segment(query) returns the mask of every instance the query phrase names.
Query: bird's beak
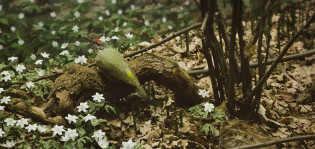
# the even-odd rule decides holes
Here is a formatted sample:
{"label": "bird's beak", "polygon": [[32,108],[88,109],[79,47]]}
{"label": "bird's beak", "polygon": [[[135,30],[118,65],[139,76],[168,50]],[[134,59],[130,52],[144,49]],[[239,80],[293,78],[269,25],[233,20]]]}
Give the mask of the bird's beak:
{"label": "bird's beak", "polygon": [[103,42],[99,39],[94,39],[95,42],[99,43]]}

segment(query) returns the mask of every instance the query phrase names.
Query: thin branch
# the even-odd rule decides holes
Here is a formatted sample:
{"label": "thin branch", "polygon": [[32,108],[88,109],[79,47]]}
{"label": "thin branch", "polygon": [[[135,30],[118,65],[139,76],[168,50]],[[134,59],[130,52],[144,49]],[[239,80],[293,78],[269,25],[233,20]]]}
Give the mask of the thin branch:
{"label": "thin branch", "polygon": [[[62,72],[60,73],[56,73],[51,75],[43,76],[43,77],[32,80],[32,82],[36,82],[44,79],[55,77],[60,75],[64,73]],[[17,82],[9,83],[8,86],[13,85],[21,85],[27,83],[25,82],[30,82],[28,81],[24,81],[20,82]]]}
{"label": "thin branch", "polygon": [[194,0],[194,1],[200,10],[201,10],[201,7],[197,0]]}
{"label": "thin branch", "polygon": [[306,140],[315,138],[315,134],[313,134],[311,135],[298,136],[287,138],[285,138],[273,141],[270,141],[263,143],[251,145],[248,145],[239,147],[231,148],[232,149],[254,149],[262,147],[265,147],[278,144],[282,143],[295,141]]}
{"label": "thin branch", "polygon": [[[280,62],[284,62],[286,61],[298,59],[313,55],[314,53],[315,55],[315,49],[313,50],[311,50],[307,52],[295,54],[290,55],[282,57],[284,58],[280,60],[282,61]],[[210,71],[207,69],[203,69],[201,70],[194,70],[188,71],[188,74],[191,75],[196,75],[208,73]],[[250,63],[250,68],[256,68],[258,65],[258,63]],[[269,65],[273,63],[273,61],[274,63],[276,59],[277,58],[268,60],[267,65]]]}
{"label": "thin branch", "polygon": [[282,59],[289,49],[296,39],[300,36],[304,29],[308,28],[309,27],[311,23],[315,21],[315,14],[313,14],[311,18],[308,21],[291,39],[284,48],[278,57],[271,66],[261,79],[260,79],[258,83],[252,91],[250,95],[250,97],[254,97],[253,96],[257,91],[258,90],[262,87],[264,82],[268,79],[271,74],[276,67],[278,63],[280,63]]}
{"label": "thin branch", "polygon": [[157,43],[151,45],[146,48],[140,50],[130,54],[125,55],[124,57],[130,57],[136,55],[140,53],[142,53],[156,47],[161,45],[168,41],[169,41],[174,38],[184,33],[197,28],[201,27],[202,24],[200,23],[198,23],[189,27],[185,28],[184,29],[177,32],[168,37]]}
{"label": "thin branch", "polygon": [[205,17],[202,24],[201,29],[200,29],[203,34],[204,32],[208,21],[209,15],[209,13],[207,13],[206,12]]}

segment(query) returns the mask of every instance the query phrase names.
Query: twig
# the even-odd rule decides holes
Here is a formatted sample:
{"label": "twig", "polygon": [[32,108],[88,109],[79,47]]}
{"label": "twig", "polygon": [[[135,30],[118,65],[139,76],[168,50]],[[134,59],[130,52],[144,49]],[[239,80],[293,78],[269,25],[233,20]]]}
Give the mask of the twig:
{"label": "twig", "polygon": [[263,143],[256,144],[252,145],[248,145],[239,147],[231,148],[232,149],[251,149],[263,147],[274,145],[282,143],[295,141],[304,140],[315,138],[315,134],[313,134],[311,135],[298,136],[287,138],[281,139],[273,141],[270,141]]}
{"label": "twig", "polygon": [[304,26],[296,33],[286,45],[278,57],[273,63],[266,73],[264,75],[259,81],[258,83],[251,92],[249,97],[253,97],[254,94],[262,87],[264,82],[268,79],[272,72],[276,67],[278,63],[280,63],[284,56],[287,52],[296,39],[300,36],[304,29],[308,28],[309,27],[311,23],[315,21],[315,14],[312,15],[312,16]]}
{"label": "twig", "polygon": [[194,1],[200,10],[201,10],[201,7],[198,1],[196,0],[194,0]]}
{"label": "twig", "polygon": [[202,33],[204,33],[206,26],[206,25],[208,21],[209,14],[207,13],[206,12],[205,17],[201,26],[201,29],[200,29]]}
{"label": "twig", "polygon": [[[301,58],[313,55],[314,53],[315,55],[315,49],[313,50],[311,50],[307,52],[295,54],[289,55],[288,56],[284,56],[282,60],[281,58],[281,62],[283,62],[287,61]],[[201,70],[194,70],[188,71],[188,74],[191,75],[195,75],[208,73],[210,71],[207,69],[203,69]],[[250,63],[250,68],[255,68],[259,65],[256,63]],[[269,65],[273,63],[276,59],[277,58],[268,60],[267,65]]]}
{"label": "twig", "polygon": [[140,53],[142,53],[158,46],[163,44],[168,41],[169,41],[174,38],[184,33],[189,31],[200,27],[201,25],[201,23],[198,23],[189,27],[185,28],[184,29],[177,32],[168,37],[157,43],[151,45],[146,48],[140,50],[130,54],[125,55],[124,57],[130,57],[136,55]]}
{"label": "twig", "polygon": [[[53,77],[58,76],[64,73],[62,71],[61,73],[57,73],[50,75],[49,75],[39,78],[32,80],[32,82],[36,82],[41,80]],[[21,82],[14,82],[7,85],[19,85],[24,84],[29,81],[23,81]]]}

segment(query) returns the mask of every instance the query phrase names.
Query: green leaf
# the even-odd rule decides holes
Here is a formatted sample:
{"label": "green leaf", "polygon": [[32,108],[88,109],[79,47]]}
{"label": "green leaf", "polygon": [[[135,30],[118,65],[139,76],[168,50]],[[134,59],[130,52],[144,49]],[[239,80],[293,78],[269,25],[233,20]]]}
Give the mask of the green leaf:
{"label": "green leaf", "polygon": [[216,108],[213,114],[212,113],[212,118],[216,121],[220,123],[224,123],[227,119],[227,117],[224,112],[220,109]]}
{"label": "green leaf", "polygon": [[0,18],[0,23],[5,24],[3,25],[8,25],[9,23],[9,21],[5,18]]}
{"label": "green leaf", "polygon": [[116,114],[115,108],[114,107],[109,105],[105,105],[105,107],[104,107],[107,113],[111,113],[112,112]]}
{"label": "green leaf", "polygon": [[98,125],[103,122],[107,122],[106,121],[105,119],[92,119],[91,122],[92,126],[94,126],[94,127]]}
{"label": "green leaf", "polygon": [[85,129],[81,128],[77,128],[76,130],[77,130],[80,137],[86,134],[86,133]]}
{"label": "green leaf", "polygon": [[208,136],[209,135],[209,131],[211,135],[215,135],[216,130],[215,129],[213,125],[208,123],[207,123],[203,125],[200,131],[204,133],[204,134]]}
{"label": "green leaf", "polygon": [[203,118],[203,119],[207,118],[208,114],[208,112],[205,112],[202,106],[198,105],[194,106],[188,109],[189,111],[189,115],[195,118]]}
{"label": "green leaf", "polygon": [[84,144],[86,144],[88,142],[93,142],[92,139],[86,136],[82,137],[77,140],[78,146],[78,148],[83,148]]}

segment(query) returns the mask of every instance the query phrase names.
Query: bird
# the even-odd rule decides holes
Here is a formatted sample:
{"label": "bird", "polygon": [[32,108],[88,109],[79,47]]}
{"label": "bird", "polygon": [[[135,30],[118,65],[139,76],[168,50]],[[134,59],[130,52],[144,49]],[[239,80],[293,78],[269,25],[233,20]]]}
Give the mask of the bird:
{"label": "bird", "polygon": [[96,57],[95,58],[96,64],[101,71],[102,71],[104,75],[107,79],[117,81],[117,80],[130,85],[136,87],[135,90],[142,98],[147,99],[149,98],[146,92],[142,86],[141,86],[139,81],[134,72],[130,67],[127,62],[122,55],[118,50],[110,47],[104,47],[104,49],[99,51],[98,52]]}

